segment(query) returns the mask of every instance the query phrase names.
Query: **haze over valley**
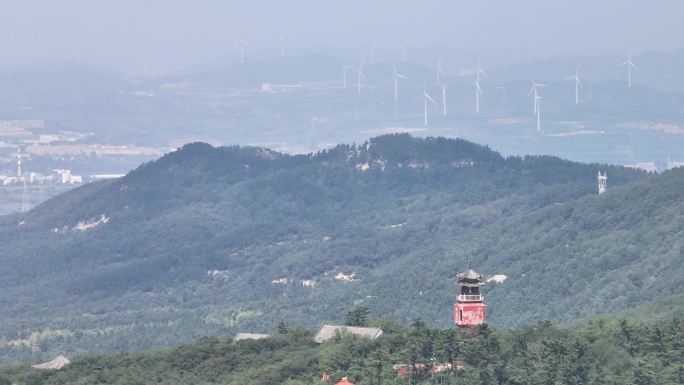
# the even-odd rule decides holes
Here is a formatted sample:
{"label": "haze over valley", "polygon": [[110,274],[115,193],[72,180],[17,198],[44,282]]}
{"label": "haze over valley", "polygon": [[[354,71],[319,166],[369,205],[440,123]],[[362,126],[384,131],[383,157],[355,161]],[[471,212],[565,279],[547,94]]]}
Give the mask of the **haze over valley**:
{"label": "haze over valley", "polygon": [[[138,54],[137,59],[103,61],[92,56],[103,49],[90,39],[84,42],[93,51],[65,57],[47,49],[40,57],[32,50],[46,43],[13,33],[0,40],[0,46],[15,48],[17,55],[0,63],[0,174],[8,192],[0,203],[0,213],[20,212],[78,183],[123,175],[140,164],[196,140],[218,145],[249,144],[291,153],[313,152],[342,143],[360,143],[376,135],[403,131],[418,136],[460,137],[491,146],[505,155],[547,154],[578,161],[625,165],[658,172],[684,163],[682,114],[684,110],[683,42],[664,37],[649,46],[629,25],[620,27],[624,34],[618,40],[594,39],[585,30],[569,31],[558,25],[558,38],[569,46],[566,51],[546,41],[540,45],[511,44],[503,46],[496,40],[511,32],[528,41],[533,30],[523,21],[508,21],[496,33],[468,18],[449,28],[420,19],[399,29],[393,24],[373,35],[350,33],[347,41],[303,36],[312,21],[306,18],[300,26],[279,27],[270,34],[250,26],[225,25],[225,36],[206,35],[205,39],[222,45],[182,59],[182,68],[171,70],[157,64],[154,71],[130,72],[131,64],[159,63],[152,52]],[[67,6],[53,11],[73,23],[60,32],[72,38],[74,25],[89,25],[93,20],[72,20]],[[93,32],[118,50],[137,49],[135,44],[123,47],[107,27]],[[595,14],[583,16],[591,28],[597,28],[601,14],[610,15],[609,5]],[[479,40],[465,44],[461,36],[470,25]],[[180,15],[172,13],[157,20],[164,29]],[[25,190],[16,176],[25,173],[30,185]],[[232,11],[255,13],[255,9],[242,5]],[[496,6],[482,5],[478,12],[496,12]],[[28,11],[18,4],[9,8],[23,15]],[[18,49],[16,43],[24,39],[33,45]],[[551,17],[561,17],[562,9],[547,11]],[[326,13],[349,12],[333,5]],[[91,12],[74,1],[75,12]],[[445,10],[456,12],[458,6],[442,4]],[[53,170],[69,170],[73,179]],[[182,2],[175,2],[170,9],[183,8]],[[640,44],[635,51],[627,37]],[[519,13],[533,5],[521,3]],[[120,13],[127,5],[110,10]],[[440,8],[434,3],[423,10]],[[537,120],[536,103],[542,112]],[[636,24],[637,15],[627,16]],[[179,43],[178,49],[192,49]],[[423,103],[423,92],[430,97]]]}

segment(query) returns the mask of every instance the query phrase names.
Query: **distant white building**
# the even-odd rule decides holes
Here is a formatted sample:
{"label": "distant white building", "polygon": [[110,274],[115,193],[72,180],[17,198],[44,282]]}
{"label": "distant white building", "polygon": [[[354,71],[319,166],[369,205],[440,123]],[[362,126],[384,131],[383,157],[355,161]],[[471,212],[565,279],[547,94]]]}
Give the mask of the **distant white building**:
{"label": "distant white building", "polygon": [[71,170],[65,169],[56,169],[52,171],[57,177],[56,183],[61,184],[78,184],[82,183],[82,176],[76,175],[71,175]]}
{"label": "distant white building", "polygon": [[49,184],[53,183],[56,179],[56,177],[52,175],[44,175],[39,173],[31,172],[28,175],[27,182],[31,184]]}
{"label": "distant white building", "polygon": [[35,369],[44,370],[59,370],[70,364],[70,360],[63,356],[64,355],[60,355],[53,360],[43,363],[30,366]]}
{"label": "distant white building", "polygon": [[684,162],[676,162],[668,161],[667,166],[668,171],[670,169],[672,169],[682,167],[684,167]]}
{"label": "distant white building", "polygon": [[97,181],[104,180],[117,179],[125,176],[125,174],[96,174],[94,175],[90,175],[91,182],[92,181]]}
{"label": "distant white building", "polygon": [[17,184],[21,182],[21,178],[14,176],[0,176],[0,183],[4,186],[12,185]]}
{"label": "distant white building", "polygon": [[250,340],[258,340],[270,337],[270,335],[269,334],[249,333],[238,333],[233,337],[233,341]]}

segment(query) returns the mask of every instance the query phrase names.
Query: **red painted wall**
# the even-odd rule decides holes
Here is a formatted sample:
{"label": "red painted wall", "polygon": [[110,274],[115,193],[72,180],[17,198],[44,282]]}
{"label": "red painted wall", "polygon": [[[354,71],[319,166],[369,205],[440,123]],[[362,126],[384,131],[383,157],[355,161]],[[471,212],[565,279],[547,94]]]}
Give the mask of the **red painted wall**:
{"label": "red painted wall", "polygon": [[456,325],[461,326],[478,325],[486,322],[486,305],[482,303],[458,303],[454,305],[454,320]]}

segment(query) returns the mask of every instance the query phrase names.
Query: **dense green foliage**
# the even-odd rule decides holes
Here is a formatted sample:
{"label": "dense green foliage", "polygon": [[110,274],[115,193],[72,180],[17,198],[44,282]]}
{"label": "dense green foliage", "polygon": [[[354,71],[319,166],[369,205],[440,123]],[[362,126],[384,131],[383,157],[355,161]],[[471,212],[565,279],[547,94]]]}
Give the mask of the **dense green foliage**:
{"label": "dense green foliage", "polygon": [[[344,323],[347,310],[359,304],[381,317],[392,315],[405,324],[418,314],[431,326],[450,326],[455,292],[453,275],[464,268],[469,258],[482,274],[506,274],[509,280],[484,287],[491,324],[509,327],[547,319],[564,322],[632,308],[656,299],[665,300],[682,292],[684,221],[684,169],[655,176],[619,167],[580,164],[549,157],[503,157],[485,147],[461,140],[390,135],[376,138],[360,146],[341,145],[318,154],[291,156],[251,147],[216,148],[195,143],[138,168],[122,179],[90,184],[61,195],[23,215],[0,217],[0,237],[3,278],[0,282],[0,360],[33,361],[63,352],[70,354],[169,346],[210,335],[226,336],[238,331],[261,332],[274,329],[280,320],[313,328],[326,320]],[[596,195],[596,174],[599,167],[609,173],[609,192]],[[354,276],[347,281],[335,278],[340,274]]]}
{"label": "dense green foliage", "polygon": [[[58,371],[39,371],[22,365],[0,368],[0,382],[4,376],[19,384],[33,385],[46,384],[116,384],[125,385],[148,384],[211,384],[262,385],[334,383],[344,375],[358,385],[385,384],[533,385],[671,385],[684,383],[684,322],[680,319],[650,324],[637,324],[626,321],[612,322],[590,322],[578,330],[557,328],[547,321],[512,331],[481,326],[475,334],[462,332],[455,329],[430,329],[421,319],[415,319],[409,329],[387,320],[376,322],[387,331],[377,341],[345,334],[320,345],[313,342],[309,334],[297,328],[287,333],[262,340],[225,341],[208,337],[182,347],[143,353],[123,353],[100,356],[87,356],[75,358],[70,366]],[[410,376],[396,377],[402,365]],[[319,380],[324,372],[331,376],[327,383]]]}
{"label": "dense green foliage", "polygon": [[346,316],[345,325],[350,326],[367,326],[368,322],[368,318],[370,314],[370,309],[364,306],[357,306],[349,311]]}

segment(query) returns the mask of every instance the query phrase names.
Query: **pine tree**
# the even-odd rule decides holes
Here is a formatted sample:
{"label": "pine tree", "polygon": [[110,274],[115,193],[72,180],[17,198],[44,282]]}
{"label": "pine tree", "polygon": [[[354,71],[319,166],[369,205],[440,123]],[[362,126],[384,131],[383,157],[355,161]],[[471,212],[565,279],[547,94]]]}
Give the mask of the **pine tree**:
{"label": "pine tree", "polygon": [[357,306],[349,311],[346,315],[345,325],[350,326],[367,326],[370,313],[370,309],[364,306]]}

